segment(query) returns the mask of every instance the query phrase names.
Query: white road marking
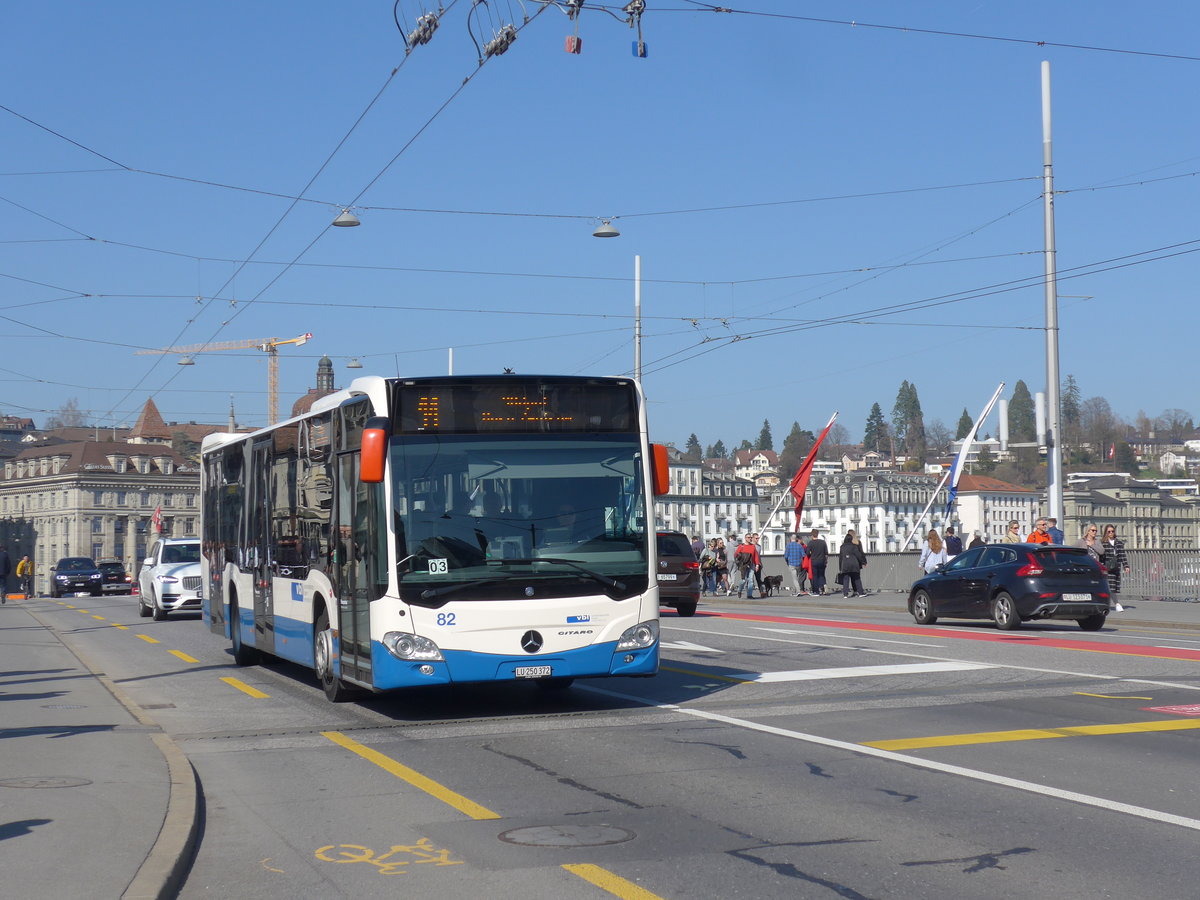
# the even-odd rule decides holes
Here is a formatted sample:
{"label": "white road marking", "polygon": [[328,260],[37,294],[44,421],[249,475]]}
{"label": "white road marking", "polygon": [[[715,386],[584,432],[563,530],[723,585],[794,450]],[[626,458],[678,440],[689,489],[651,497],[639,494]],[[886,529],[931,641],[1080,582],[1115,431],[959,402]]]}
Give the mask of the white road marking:
{"label": "white road marking", "polygon": [[837,633],[777,628],[771,628],[759,626],[754,626],[756,630],[782,634],[810,635],[830,637],[841,637],[855,640],[897,644],[908,646],[914,646],[940,648],[946,645],[933,644],[885,639],[867,638],[857,634],[851,635],[842,635]]}
{"label": "white road marking", "polygon": [[739,673],[729,676],[755,683],[774,683],[817,680],[942,672],[952,672],[991,668],[996,667],[985,664],[962,662],[933,662],[924,663],[866,666],[835,668],[819,668],[785,671],[757,673]]}
{"label": "white road marking", "polygon": [[707,652],[721,654],[726,651],[716,649],[685,641],[676,641],[674,642],[660,641],[660,647],[683,650]]}
{"label": "white road marking", "polygon": [[671,704],[662,704],[644,698],[583,684],[580,689],[727,725],[890,761],[1053,798],[1064,800],[1104,810],[1133,816],[1161,823],[1172,824],[1200,832],[1200,820],[1103,798],[922,758],[763,724],[707,711],[686,708]]}

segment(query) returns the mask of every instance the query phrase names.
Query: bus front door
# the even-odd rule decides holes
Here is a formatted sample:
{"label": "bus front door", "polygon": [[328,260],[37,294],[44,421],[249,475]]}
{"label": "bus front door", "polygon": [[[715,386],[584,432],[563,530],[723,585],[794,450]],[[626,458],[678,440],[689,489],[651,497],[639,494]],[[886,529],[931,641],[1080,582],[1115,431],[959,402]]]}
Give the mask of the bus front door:
{"label": "bus front door", "polygon": [[360,457],[357,452],[343,453],[338,460],[337,501],[338,552],[336,570],[337,579],[339,647],[342,676],[366,684],[371,684],[371,651],[370,608],[375,539],[370,527],[373,520],[374,496],[373,485],[359,482]]}
{"label": "bus front door", "polygon": [[252,577],[255,647],[268,653],[275,653],[272,589],[269,553],[271,504],[270,489],[271,457],[272,442],[268,439],[254,444],[252,451],[250,484],[252,493],[249,499],[249,525],[243,567],[249,569]]}

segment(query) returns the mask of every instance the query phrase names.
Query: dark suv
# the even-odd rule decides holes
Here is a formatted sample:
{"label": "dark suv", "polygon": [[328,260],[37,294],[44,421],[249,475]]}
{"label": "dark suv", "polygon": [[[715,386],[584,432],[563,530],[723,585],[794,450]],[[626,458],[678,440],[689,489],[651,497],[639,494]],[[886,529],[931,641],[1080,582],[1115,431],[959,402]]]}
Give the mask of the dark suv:
{"label": "dark suv", "polygon": [[61,558],[51,569],[50,586],[50,596],[54,598],[82,592],[87,592],[94,596],[101,595],[103,575],[92,558],[78,557]]}
{"label": "dark suv", "polygon": [[1084,631],[1097,631],[1105,624],[1110,602],[1108,579],[1085,550],[1054,545],[1021,543],[987,545],[970,549],[913,583],[907,607],[917,624],[933,624],[939,616],[962,618],[991,618],[1000,629],[1013,630],[1023,621],[1039,619],[1075,620]]}
{"label": "dark suv", "polygon": [[675,608],[680,616],[688,617],[694,615],[699,601],[701,582],[699,563],[686,536],[677,532],[657,532],[658,567],[657,576],[661,604]]}
{"label": "dark suv", "polygon": [[102,591],[106,594],[112,593],[121,594],[132,594],[132,578],[127,572],[123,563],[117,559],[101,559],[97,561],[97,566],[103,575],[102,582]]}

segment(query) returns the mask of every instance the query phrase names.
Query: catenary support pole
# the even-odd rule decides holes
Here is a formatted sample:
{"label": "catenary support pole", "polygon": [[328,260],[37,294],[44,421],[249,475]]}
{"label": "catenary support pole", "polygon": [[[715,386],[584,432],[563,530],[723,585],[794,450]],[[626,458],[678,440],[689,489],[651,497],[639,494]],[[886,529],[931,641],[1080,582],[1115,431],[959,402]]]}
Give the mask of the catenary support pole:
{"label": "catenary support pole", "polygon": [[1043,129],[1043,167],[1045,289],[1047,397],[1046,411],[1047,479],[1047,508],[1044,514],[1064,522],[1062,488],[1062,448],[1060,438],[1060,414],[1059,335],[1056,283],[1056,263],[1051,123],[1050,63],[1044,60],[1041,65],[1042,119]]}

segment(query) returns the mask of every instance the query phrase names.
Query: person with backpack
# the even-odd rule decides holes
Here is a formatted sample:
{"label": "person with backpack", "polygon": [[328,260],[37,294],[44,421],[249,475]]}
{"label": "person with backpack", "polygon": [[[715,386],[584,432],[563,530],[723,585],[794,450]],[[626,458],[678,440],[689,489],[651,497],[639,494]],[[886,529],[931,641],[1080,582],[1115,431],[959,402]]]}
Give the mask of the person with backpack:
{"label": "person with backpack", "polygon": [[841,546],[839,554],[839,580],[842,584],[843,598],[865,596],[862,585],[861,576],[861,571],[867,564],[866,558],[853,530],[848,530]]}

